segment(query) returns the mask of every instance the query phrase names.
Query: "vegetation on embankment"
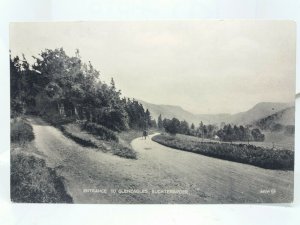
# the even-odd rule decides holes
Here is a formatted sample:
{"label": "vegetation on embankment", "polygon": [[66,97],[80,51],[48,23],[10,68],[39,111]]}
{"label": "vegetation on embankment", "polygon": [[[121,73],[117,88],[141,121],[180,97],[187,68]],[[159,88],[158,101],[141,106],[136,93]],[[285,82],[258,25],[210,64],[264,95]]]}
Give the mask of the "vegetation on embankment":
{"label": "vegetation on embankment", "polygon": [[18,143],[22,144],[26,142],[32,141],[34,139],[34,135],[32,127],[22,119],[20,118],[15,118],[13,119],[12,119],[10,124],[11,126],[11,142],[14,143]]}
{"label": "vegetation on embankment", "polygon": [[[64,125],[60,128],[63,134],[67,137],[71,139],[80,145],[84,147],[98,148],[98,145],[94,142],[88,137],[86,137],[82,136],[80,132],[74,132],[72,128],[69,127],[73,124],[69,124],[71,125]],[[74,126],[75,125],[71,126],[74,127]]]}
{"label": "vegetation on embankment", "polygon": [[55,170],[46,166],[45,160],[39,158],[32,155],[28,155],[23,153],[16,154],[11,154],[11,200],[14,202],[23,202],[30,203],[28,202],[39,203],[72,203],[73,201],[71,196],[66,192],[62,177],[58,176]]}
{"label": "vegetation on embankment", "polygon": [[73,201],[71,196],[67,193],[63,182],[63,178],[57,175],[56,170],[48,167],[47,166],[44,159],[39,158],[38,153],[39,153],[31,142],[34,138],[33,130],[30,124],[27,123],[26,120],[19,118],[15,118],[11,120],[11,200],[14,202],[33,202],[38,203],[59,202],[70,203]]}
{"label": "vegetation on embankment", "polygon": [[85,121],[87,122],[80,123],[81,129],[85,130],[86,131],[91,134],[96,135],[102,140],[110,141],[114,141],[118,142],[118,138],[116,134],[111,130],[102,125]]}
{"label": "vegetation on embankment", "polygon": [[[110,152],[111,154],[130,159],[136,159],[137,155],[128,142],[122,139],[122,137],[118,137],[119,133],[115,133],[108,129],[97,124],[93,124],[89,122],[87,127],[86,122],[79,121],[67,124],[61,126],[61,129],[64,135],[73,140],[82,146],[96,148],[104,152]],[[125,131],[121,133],[126,133],[126,132],[130,133],[130,131]],[[101,131],[97,132],[98,128]],[[92,129],[86,129],[89,128],[94,128]]]}
{"label": "vegetation on embankment", "polygon": [[294,152],[289,150],[274,150],[255,146],[251,145],[241,144],[235,144],[223,143],[211,142],[191,141],[193,140],[185,141],[174,136],[166,135],[157,135],[152,138],[152,140],[160,144],[173,148],[212,157],[241,163],[248,164],[268,169],[289,170],[294,170]]}

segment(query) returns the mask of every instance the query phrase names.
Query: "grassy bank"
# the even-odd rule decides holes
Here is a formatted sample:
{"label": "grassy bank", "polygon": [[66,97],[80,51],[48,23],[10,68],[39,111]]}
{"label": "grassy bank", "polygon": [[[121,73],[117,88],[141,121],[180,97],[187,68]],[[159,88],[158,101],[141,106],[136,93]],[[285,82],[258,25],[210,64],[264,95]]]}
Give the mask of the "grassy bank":
{"label": "grassy bank", "polygon": [[231,161],[248,164],[268,169],[289,170],[294,170],[294,152],[289,150],[277,150],[275,151],[271,149],[254,146],[253,145],[239,144],[220,143],[214,142],[205,142],[197,141],[193,140],[185,141],[175,136],[163,135],[157,135],[152,138],[152,140],[166,146],[177,149],[196,153],[208,156]]}
{"label": "grassy bank", "polygon": [[[136,132],[125,131],[121,133],[111,133],[111,131],[98,125],[92,125],[90,122],[88,126],[79,121],[80,122],[75,122],[66,124],[61,126],[61,129],[64,135],[73,140],[77,143],[85,147],[90,147],[95,148],[104,152],[110,152],[111,154],[130,159],[136,159],[138,154],[133,150],[129,142],[121,137],[127,136],[123,133],[128,133],[128,136],[135,136],[131,134]],[[98,128],[101,131],[97,132]]]}
{"label": "grassy bank", "polygon": [[24,144],[24,143],[32,141],[34,139],[34,135],[32,127],[23,119],[21,118],[14,118],[16,119],[12,119],[10,124],[11,132],[10,138],[12,143],[17,143]]}
{"label": "grassy bank", "polygon": [[51,202],[55,203],[57,202],[72,203],[72,198],[67,193],[63,182],[63,178],[57,175],[57,173],[54,169],[47,167],[45,161],[40,154],[33,144],[34,136],[32,127],[25,119],[19,118],[11,119],[11,200],[14,202],[35,202],[40,203]]}
{"label": "grassy bank", "polygon": [[[294,151],[294,136],[288,136],[282,133],[278,133],[272,132],[274,133],[268,132],[264,132],[265,138],[266,139],[262,142],[250,141],[249,144],[259,147],[266,148],[273,148],[277,150],[289,150]],[[202,138],[186,135],[180,134],[176,134],[176,138],[177,137],[182,140],[187,141],[201,141],[202,143]],[[234,144],[245,144],[249,145],[247,141],[235,141],[231,143]],[[215,142],[219,143],[223,141],[208,139],[203,139],[204,142]],[[230,143],[228,142],[223,142],[226,143]]]}
{"label": "grassy bank", "polygon": [[66,192],[62,177],[58,176],[55,170],[46,166],[45,160],[36,157],[32,155],[23,154],[22,152],[17,154],[12,154],[11,161],[11,199],[13,202],[40,203],[73,203],[71,196]]}
{"label": "grassy bank", "polygon": [[87,134],[81,131],[80,127],[76,124],[70,123],[71,124],[63,125],[60,128],[60,129],[65,136],[71,139],[80,145],[84,147],[88,147],[97,148],[100,146],[98,144],[97,146],[96,140],[94,140]]}

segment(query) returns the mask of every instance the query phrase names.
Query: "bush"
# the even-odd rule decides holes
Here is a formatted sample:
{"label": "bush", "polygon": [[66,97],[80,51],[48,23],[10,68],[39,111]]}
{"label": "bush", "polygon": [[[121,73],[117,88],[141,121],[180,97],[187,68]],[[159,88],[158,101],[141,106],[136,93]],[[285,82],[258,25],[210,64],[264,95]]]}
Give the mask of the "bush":
{"label": "bush", "polygon": [[98,147],[95,143],[88,139],[83,138],[73,134],[67,131],[64,126],[61,126],[60,129],[65,136],[71,139],[80,145],[84,147],[89,147],[96,148]]}
{"label": "bush", "polygon": [[92,134],[97,136],[102,140],[109,140],[118,141],[118,138],[115,133],[111,130],[101,125],[95,123],[89,122],[85,122],[81,124],[81,128]]}
{"label": "bush", "polygon": [[19,118],[15,119],[13,119],[11,123],[11,142],[14,143],[18,142],[21,143],[32,141],[34,139],[34,135],[32,126],[23,120]]}
{"label": "bush", "polygon": [[66,192],[63,182],[62,178],[57,175],[55,170],[47,167],[45,161],[36,157],[23,154],[16,154],[12,155],[11,162],[11,199],[13,202],[40,203],[73,203],[72,197]]}
{"label": "bush", "polygon": [[201,154],[208,156],[231,161],[254,165],[260,167],[268,169],[294,170],[294,152],[289,150],[276,150],[259,147],[253,145],[239,144],[220,143],[214,142],[207,142],[191,141],[187,142],[179,139],[175,137],[171,137],[163,135],[157,135],[152,138],[152,140],[169,147],[182,150],[196,153]]}
{"label": "bush", "polygon": [[112,146],[112,152],[113,154],[124,158],[133,159],[137,159],[137,155],[135,151],[133,149],[120,144],[116,144]]}
{"label": "bush", "polygon": [[47,115],[43,115],[42,118],[46,121],[52,125],[56,127],[61,127],[59,126],[64,125],[75,121],[77,119],[73,117],[64,117],[60,115],[56,114],[52,115],[45,114]]}

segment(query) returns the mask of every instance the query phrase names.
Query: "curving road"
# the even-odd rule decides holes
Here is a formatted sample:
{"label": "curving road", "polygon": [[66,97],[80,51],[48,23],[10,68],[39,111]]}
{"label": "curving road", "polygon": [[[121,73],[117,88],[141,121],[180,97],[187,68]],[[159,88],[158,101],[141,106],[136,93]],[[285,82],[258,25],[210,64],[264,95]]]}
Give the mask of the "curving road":
{"label": "curving road", "polygon": [[[152,135],[146,140],[139,138],[132,141],[132,146],[138,153],[138,159],[134,160],[121,158],[98,150],[82,147],[66,137],[57,129],[47,124],[38,118],[29,118],[35,134],[34,142],[40,154],[50,167],[55,167],[60,175],[64,177],[67,188],[75,203],[213,203],[254,202],[290,202],[293,190],[293,172],[267,170],[248,165],[231,162],[173,149],[163,146],[151,140]],[[111,190],[116,190],[116,194]]]}

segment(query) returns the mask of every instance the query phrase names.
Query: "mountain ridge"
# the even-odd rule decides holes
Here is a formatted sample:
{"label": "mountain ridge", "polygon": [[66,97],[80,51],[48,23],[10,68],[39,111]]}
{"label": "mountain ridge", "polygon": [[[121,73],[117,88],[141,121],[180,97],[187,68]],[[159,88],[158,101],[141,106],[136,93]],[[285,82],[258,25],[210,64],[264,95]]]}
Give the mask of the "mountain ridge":
{"label": "mountain ridge", "polygon": [[252,124],[253,122],[265,117],[269,116],[275,113],[290,107],[294,106],[294,102],[260,102],[254,105],[253,107],[246,111],[233,114],[224,113],[216,114],[194,114],[177,105],[157,104],[149,103],[142,100],[138,100],[142,105],[150,111],[152,118],[156,119],[161,114],[163,118],[171,118],[175,117],[181,120],[185,120],[191,124],[192,123],[197,124],[201,121],[206,124],[218,124],[222,122],[236,124],[241,125]]}

